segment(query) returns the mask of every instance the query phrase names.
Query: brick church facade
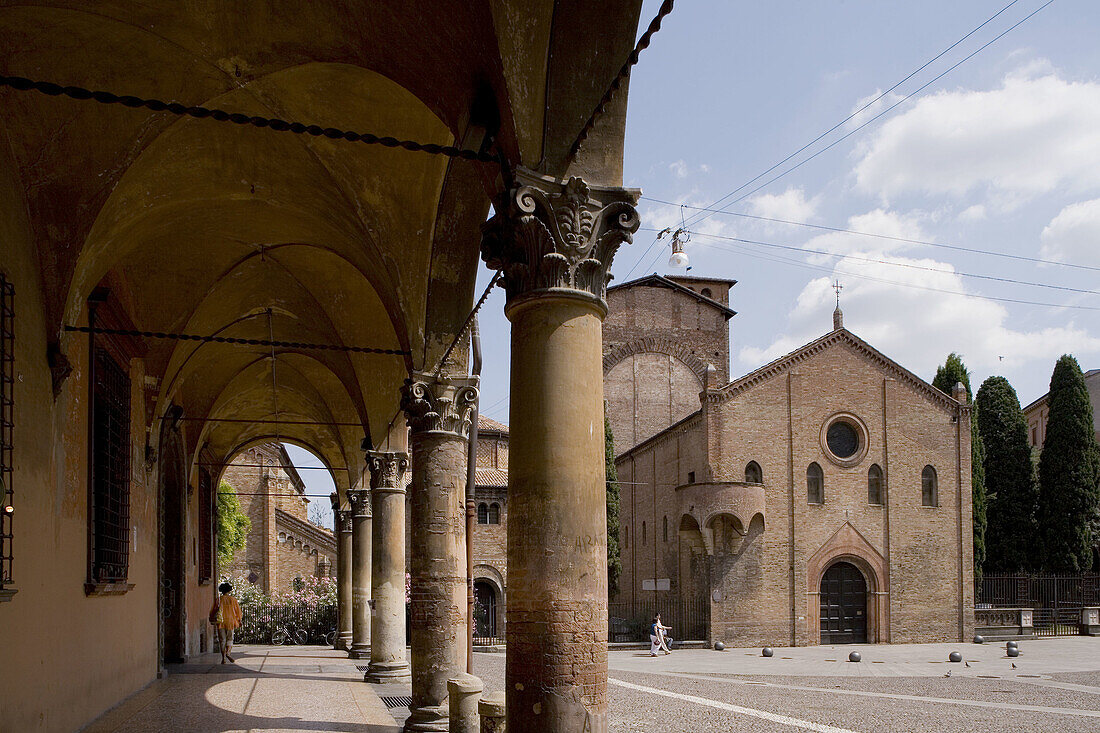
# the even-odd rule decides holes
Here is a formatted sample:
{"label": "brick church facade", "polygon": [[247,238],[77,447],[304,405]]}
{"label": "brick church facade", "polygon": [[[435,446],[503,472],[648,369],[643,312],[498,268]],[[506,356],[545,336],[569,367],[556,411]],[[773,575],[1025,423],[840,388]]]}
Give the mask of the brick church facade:
{"label": "brick church facade", "polygon": [[247,578],[269,594],[294,591],[296,582],[310,576],[336,578],[336,548],[333,532],[308,521],[308,507],[310,499],[305,496],[305,485],[283,447],[277,443],[264,443],[240,452],[226,468],[221,479],[237,491],[243,514],[249,517],[251,524],[244,549],[238,552],[229,568],[223,570],[223,574]]}
{"label": "brick church facade", "polygon": [[652,276],[610,289],[605,368],[609,416],[615,433],[621,493],[622,590],[614,601],[682,609],[687,603],[705,606],[709,640],[736,645],[959,641],[973,632],[973,595],[969,428],[970,410],[963,395],[947,396],[843,328],[840,311],[834,312],[834,329],[792,353],[733,381],[728,381],[728,281]]}

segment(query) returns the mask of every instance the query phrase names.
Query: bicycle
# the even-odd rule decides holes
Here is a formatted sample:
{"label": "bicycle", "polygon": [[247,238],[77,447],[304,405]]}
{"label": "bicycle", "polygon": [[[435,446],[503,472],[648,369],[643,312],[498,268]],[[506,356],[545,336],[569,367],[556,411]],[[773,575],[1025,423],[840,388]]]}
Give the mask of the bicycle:
{"label": "bicycle", "polygon": [[280,645],[291,644],[304,645],[308,643],[308,633],[303,629],[299,628],[295,629],[286,624],[283,624],[272,631],[271,636],[271,645]]}

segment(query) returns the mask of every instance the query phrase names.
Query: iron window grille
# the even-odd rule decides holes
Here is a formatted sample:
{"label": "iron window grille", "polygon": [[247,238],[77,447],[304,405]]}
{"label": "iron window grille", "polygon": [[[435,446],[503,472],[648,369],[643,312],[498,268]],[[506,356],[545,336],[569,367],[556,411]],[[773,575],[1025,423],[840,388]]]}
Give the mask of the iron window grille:
{"label": "iron window grille", "polygon": [[0,522],[0,589],[13,582],[12,568],[13,562],[13,514],[7,510],[13,506],[14,489],[12,480],[14,417],[14,286],[0,273],[0,480],[2,488],[0,495]]}
{"label": "iron window grille", "polygon": [[104,348],[97,348],[94,353],[93,442],[93,470],[91,516],[91,582],[96,583],[124,583],[128,576],[130,488],[129,444],[130,422],[130,381],[126,372]]}
{"label": "iron window grille", "polygon": [[209,471],[200,468],[199,475],[199,520],[200,530],[198,554],[199,566],[199,583],[209,582],[214,576],[212,548],[213,544],[214,526],[212,481]]}

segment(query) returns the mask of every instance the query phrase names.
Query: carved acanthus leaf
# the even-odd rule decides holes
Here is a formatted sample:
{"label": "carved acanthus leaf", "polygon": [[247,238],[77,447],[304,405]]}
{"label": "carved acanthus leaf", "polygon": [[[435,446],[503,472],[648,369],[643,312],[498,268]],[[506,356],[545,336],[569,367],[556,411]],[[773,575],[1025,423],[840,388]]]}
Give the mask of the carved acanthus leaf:
{"label": "carved acanthus leaf", "polygon": [[372,451],[367,453],[369,470],[371,475],[371,489],[403,488],[404,475],[409,465],[408,454],[401,452],[382,452]]}
{"label": "carved acanthus leaf", "polygon": [[459,379],[437,378],[430,374],[416,373],[413,379],[407,379],[402,389],[401,407],[405,413],[408,424],[413,432],[446,432],[465,438],[469,433],[472,421],[472,412],[478,396],[477,378]]}

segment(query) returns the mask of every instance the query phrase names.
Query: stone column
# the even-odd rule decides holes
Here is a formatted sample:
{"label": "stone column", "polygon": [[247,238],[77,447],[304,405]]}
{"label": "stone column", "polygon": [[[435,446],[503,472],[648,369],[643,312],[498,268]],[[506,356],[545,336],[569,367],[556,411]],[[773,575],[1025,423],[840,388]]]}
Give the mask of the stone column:
{"label": "stone column", "polygon": [[496,215],[484,225],[482,255],[490,268],[503,270],[507,301],[505,312],[512,324],[509,483],[508,493],[509,527],[522,529],[508,532],[508,596],[506,638],[507,729],[528,733],[607,732],[607,630],[606,513],[603,424],[602,331],[610,263],[620,244],[630,241],[640,222],[633,206],[640,192],[617,188],[596,188],[575,177],[563,183],[520,169],[514,186],[495,202]]}
{"label": "stone column", "polygon": [[470,426],[472,407],[477,395],[476,378],[458,379],[436,378],[433,374],[415,373],[402,389],[402,404],[410,429],[412,476],[411,491],[411,619],[412,701],[405,731],[444,731],[448,730],[447,682],[466,671],[466,602],[464,508],[466,473],[466,439]]}
{"label": "stone column", "polygon": [[337,549],[337,595],[338,617],[338,636],[335,648],[349,652],[352,643],[352,514],[350,510],[334,509],[334,524],[336,529]]}
{"label": "stone column", "polygon": [[369,657],[371,618],[370,602],[371,598],[372,523],[370,493],[367,488],[349,490],[348,495],[352,508],[352,644],[349,650],[349,659],[364,659]]}
{"label": "stone column", "polygon": [[368,452],[367,456],[371,477],[371,490],[373,521],[372,538],[372,595],[374,606],[371,627],[371,655],[366,680],[375,683],[407,681],[410,677],[410,669],[406,656],[405,619],[405,499],[404,476],[409,464],[407,453],[398,452]]}

